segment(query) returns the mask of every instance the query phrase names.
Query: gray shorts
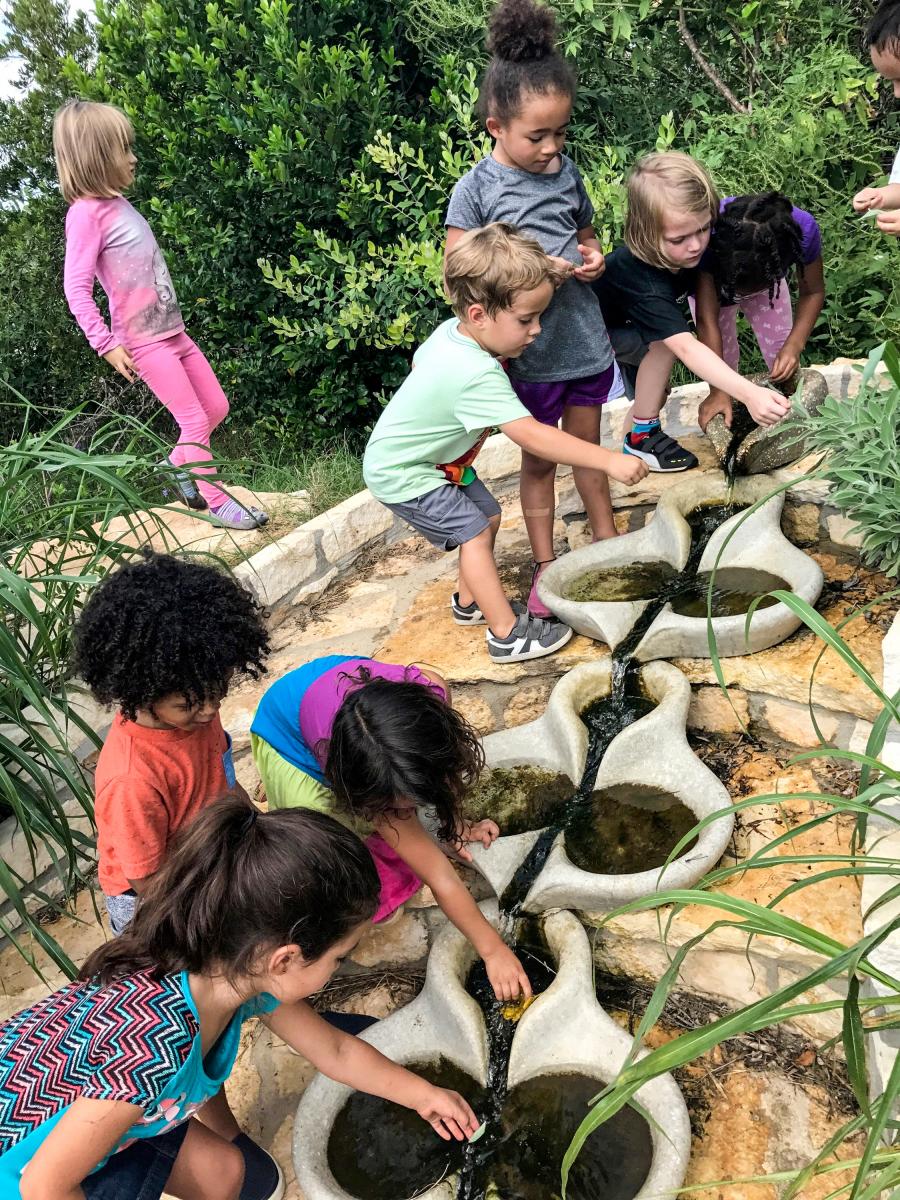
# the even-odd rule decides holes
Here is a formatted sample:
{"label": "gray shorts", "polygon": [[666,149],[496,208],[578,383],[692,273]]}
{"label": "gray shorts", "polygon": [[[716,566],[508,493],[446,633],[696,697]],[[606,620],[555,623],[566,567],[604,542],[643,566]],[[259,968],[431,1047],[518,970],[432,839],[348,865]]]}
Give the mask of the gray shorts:
{"label": "gray shorts", "polygon": [[635,397],[635,387],[638,368],[649,347],[638,330],[633,326],[608,328],[608,332],[615,356],[620,368],[627,398],[633,401]]}
{"label": "gray shorts", "polygon": [[415,499],[406,502],[385,504],[389,509],[408,523],[434,546],[449,551],[478,536],[489,524],[489,519],[500,514],[501,507],[480,479],[476,478],[472,483],[463,486],[447,483]]}
{"label": "gray shorts", "polygon": [[127,929],[133,918],[138,898],[134,892],[130,890],[122,894],[116,895],[106,895],[105,900],[111,928],[114,935],[119,936]]}

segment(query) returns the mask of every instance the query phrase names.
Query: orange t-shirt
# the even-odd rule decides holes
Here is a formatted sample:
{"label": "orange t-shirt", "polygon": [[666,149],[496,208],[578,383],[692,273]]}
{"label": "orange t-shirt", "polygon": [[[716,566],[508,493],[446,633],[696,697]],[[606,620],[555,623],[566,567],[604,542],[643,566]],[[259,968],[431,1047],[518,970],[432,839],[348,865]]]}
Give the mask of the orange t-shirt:
{"label": "orange t-shirt", "polygon": [[130,879],[139,880],[153,874],[163,863],[173,836],[205,807],[225,795],[233,785],[230,743],[218,715],[206,725],[191,731],[146,728],[116,715],[98,759],[95,777],[100,885],[106,895],[118,895],[130,890]]}

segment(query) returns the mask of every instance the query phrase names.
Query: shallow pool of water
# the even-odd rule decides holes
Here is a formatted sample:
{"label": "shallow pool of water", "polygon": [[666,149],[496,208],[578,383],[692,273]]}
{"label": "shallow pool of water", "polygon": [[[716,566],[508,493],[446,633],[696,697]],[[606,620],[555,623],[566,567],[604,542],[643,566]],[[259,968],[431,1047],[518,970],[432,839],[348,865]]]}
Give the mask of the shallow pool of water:
{"label": "shallow pool of water", "polygon": [[542,828],[555,820],[575,791],[575,785],[566,774],[549,772],[533,766],[487,769],[467,797],[464,806],[464,815],[471,820],[489,818],[496,821],[503,835],[517,834]]}
{"label": "shallow pool of water", "polygon": [[[711,609],[713,617],[725,617],[746,614],[757,597],[763,597],[757,607],[763,609],[778,604],[776,598],[765,594],[776,589],[791,591],[790,587],[782,578],[765,571],[743,568],[724,568],[715,572]],[[671,601],[673,611],[681,616],[706,619],[708,614],[708,594],[711,572],[701,572],[679,589]]]}
{"label": "shallow pool of water", "polygon": [[[612,875],[636,873],[662,866],[677,843],[698,821],[697,816],[673,795],[644,785],[619,785],[600,792],[594,792],[571,818],[565,833],[565,849],[572,863],[585,871]],[[683,854],[697,841],[693,839]]]}
{"label": "shallow pool of water", "polygon": [[655,561],[646,563],[634,563],[617,567],[591,569],[576,577],[565,590],[564,595],[566,599],[578,602],[610,602],[650,600],[660,595],[677,576],[676,570],[665,562]]}

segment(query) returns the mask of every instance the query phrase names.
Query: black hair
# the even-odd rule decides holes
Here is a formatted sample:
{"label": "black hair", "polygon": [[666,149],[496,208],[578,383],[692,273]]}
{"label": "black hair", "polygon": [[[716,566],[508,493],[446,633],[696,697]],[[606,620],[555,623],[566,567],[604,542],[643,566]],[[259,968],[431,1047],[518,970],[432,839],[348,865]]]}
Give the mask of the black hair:
{"label": "black hair", "polygon": [[270,647],[263,612],[252,595],[222,569],[169,555],[146,552],[141,560],[121,567],[108,574],[89,597],[75,628],[74,668],[102,704],[117,704],[126,719],[135,720],[137,708],[148,708],[168,694],[180,693],[193,705],[223,697],[235,671],[256,678],[266,669],[262,663]]}
{"label": "black hair", "polygon": [[372,678],[364,666],[354,677],[361,684],[347,695],[336,715],[327,748],[325,775],[342,810],[369,821],[394,811],[398,799],[411,800],[417,807],[433,807],[437,816],[439,839],[458,845],[458,822],[465,793],[476,781],[485,762],[480,739],[469,723],[430,688],[419,683]]}
{"label": "black hair", "polygon": [[300,808],[261,813],[243,798],[231,796],[210,805],[190,824],[138,902],[134,918],[125,933],[91,953],[78,977],[106,982],[145,970],[157,977],[185,970],[196,973],[221,972],[230,980],[256,973],[260,955],[279,946],[297,945],[306,961],[315,960],[375,914],[381,888],[372,856],[357,835],[324,813]]}
{"label": "black hair", "polygon": [[723,303],[730,304],[738,297],[768,288],[770,302],[774,300],[783,278],[796,266],[802,273],[802,231],[792,215],[793,207],[789,199],[777,191],[759,194],[738,196],[729,203],[718,218],[710,245],[713,276]]}
{"label": "black hair", "polygon": [[875,49],[880,52],[889,51],[900,56],[900,0],[883,0],[871,19],[864,33],[864,44],[867,49]]}
{"label": "black hair", "polygon": [[504,122],[514,118],[521,110],[523,93],[539,94],[558,93],[574,100],[576,89],[576,77],[573,68],[556,50],[556,17],[550,9],[531,0],[501,0],[491,14],[488,29],[487,48],[491,56],[480,86],[478,108],[482,121],[492,116]]}

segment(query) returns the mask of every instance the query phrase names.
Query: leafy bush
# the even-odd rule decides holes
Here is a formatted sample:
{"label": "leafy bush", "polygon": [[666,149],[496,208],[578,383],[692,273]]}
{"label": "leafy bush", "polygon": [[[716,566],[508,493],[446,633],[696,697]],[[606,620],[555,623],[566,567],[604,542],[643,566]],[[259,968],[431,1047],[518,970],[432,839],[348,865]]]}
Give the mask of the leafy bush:
{"label": "leafy bush", "polygon": [[[863,537],[862,558],[891,576],[900,575],[900,447],[897,442],[900,425],[900,354],[894,344],[885,344],[873,350],[862,373],[858,393],[845,399],[827,398],[818,413],[795,418],[795,422],[811,450],[825,452],[826,456],[819,473],[833,484],[831,501],[856,523],[856,531]],[[882,361],[887,370],[887,379],[876,372]]]}

